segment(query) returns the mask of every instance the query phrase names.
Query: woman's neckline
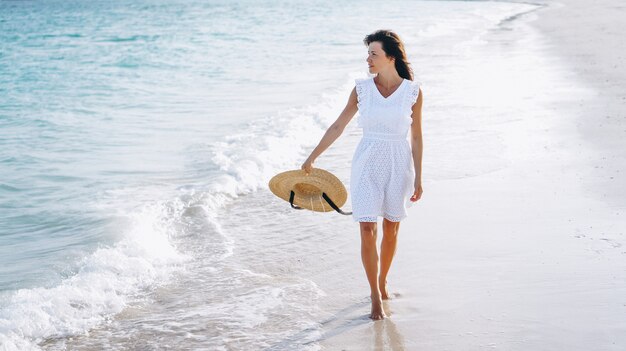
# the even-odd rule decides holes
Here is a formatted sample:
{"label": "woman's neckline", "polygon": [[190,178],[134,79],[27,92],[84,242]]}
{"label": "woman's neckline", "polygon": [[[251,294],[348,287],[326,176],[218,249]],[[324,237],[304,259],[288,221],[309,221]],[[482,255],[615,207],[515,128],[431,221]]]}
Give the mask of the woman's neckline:
{"label": "woman's neckline", "polygon": [[384,97],[378,88],[375,81],[374,82],[374,78],[371,79],[371,80],[374,87],[378,94],[382,99],[387,100],[396,94],[400,89],[407,79],[403,78],[402,77],[402,81],[394,91],[386,97]]}

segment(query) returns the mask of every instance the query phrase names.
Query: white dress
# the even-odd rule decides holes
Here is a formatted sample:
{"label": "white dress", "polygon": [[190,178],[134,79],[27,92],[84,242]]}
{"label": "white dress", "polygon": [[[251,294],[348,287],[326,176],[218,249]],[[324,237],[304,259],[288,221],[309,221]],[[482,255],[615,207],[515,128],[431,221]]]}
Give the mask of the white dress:
{"label": "white dress", "polygon": [[419,93],[420,83],[405,79],[391,96],[385,98],[381,95],[372,78],[356,79],[356,87],[359,114],[357,118],[358,127],[363,128],[363,136],[355,150],[352,161],[350,190],[353,218],[355,222],[377,222],[378,215],[396,223],[406,217],[407,202],[414,191],[415,172],[410,144],[408,138],[411,123],[412,106],[416,101]]}

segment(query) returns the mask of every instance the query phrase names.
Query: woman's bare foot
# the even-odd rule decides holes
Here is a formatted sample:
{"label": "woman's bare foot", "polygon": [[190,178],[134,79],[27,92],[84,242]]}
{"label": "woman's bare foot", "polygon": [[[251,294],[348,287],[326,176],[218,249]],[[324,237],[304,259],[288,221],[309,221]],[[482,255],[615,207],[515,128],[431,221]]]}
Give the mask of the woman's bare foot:
{"label": "woman's bare foot", "polygon": [[386,316],[383,309],[382,303],[382,299],[378,296],[372,295],[371,297],[372,303],[372,307],[371,311],[370,318],[374,320],[381,320],[385,318],[386,318]]}
{"label": "woman's bare foot", "polygon": [[381,292],[381,296],[382,300],[388,300],[391,298],[390,295],[387,290],[387,284],[386,280],[384,281],[379,281],[379,287]]}

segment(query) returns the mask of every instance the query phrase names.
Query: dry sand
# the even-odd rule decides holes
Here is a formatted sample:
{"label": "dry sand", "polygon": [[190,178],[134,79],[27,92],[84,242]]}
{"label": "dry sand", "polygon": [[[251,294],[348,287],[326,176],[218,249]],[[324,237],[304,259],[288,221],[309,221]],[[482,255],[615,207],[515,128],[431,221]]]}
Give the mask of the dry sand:
{"label": "dry sand", "polygon": [[[389,277],[391,290],[399,296],[385,304],[390,318],[375,323],[366,318],[367,301],[362,299],[351,305],[338,304],[333,316],[322,322],[325,331],[318,340],[326,350],[626,350],[626,180],[626,49],[622,33],[626,33],[626,5],[619,1],[569,1],[565,4],[545,2],[548,6],[503,23],[504,30],[491,33],[484,41],[498,52],[525,52],[524,44],[517,36],[535,32],[543,37],[539,47],[545,55],[535,61],[551,73],[544,83],[544,89],[555,92],[548,99],[538,96],[527,103],[531,115],[518,111],[525,118],[490,126],[506,142],[500,154],[507,160],[507,168],[479,175],[442,181],[429,181],[426,169],[424,200],[411,208],[409,218],[401,223],[399,249]],[[359,261],[338,274],[346,277],[346,286],[362,280],[361,289],[366,289],[365,276]],[[351,248],[349,260],[358,259],[356,250]],[[544,104],[537,114],[536,100]],[[567,78],[554,81],[553,75]],[[480,152],[473,157],[480,161]]]}
{"label": "dry sand", "polygon": [[594,189],[614,205],[623,207],[626,203],[626,182],[624,176],[624,166],[626,159],[626,83],[626,2],[614,0],[587,1],[569,0],[565,2],[546,2],[549,6],[539,11],[539,19],[530,23],[543,33],[551,44],[550,51],[563,58],[569,63],[569,68],[578,75],[598,93],[580,101],[576,107],[579,111],[578,126],[583,138],[593,146],[603,161],[602,167],[598,167],[596,176],[586,182],[598,186]]}

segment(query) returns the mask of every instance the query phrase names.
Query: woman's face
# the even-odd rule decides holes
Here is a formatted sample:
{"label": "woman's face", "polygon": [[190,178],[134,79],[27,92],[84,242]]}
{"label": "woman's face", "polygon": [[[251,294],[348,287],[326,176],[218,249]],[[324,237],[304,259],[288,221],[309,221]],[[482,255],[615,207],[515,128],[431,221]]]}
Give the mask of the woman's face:
{"label": "woman's face", "polygon": [[390,68],[395,68],[394,58],[388,58],[382,48],[382,42],[375,41],[370,43],[368,47],[368,54],[367,61],[370,74],[376,74],[380,72],[388,70]]}

